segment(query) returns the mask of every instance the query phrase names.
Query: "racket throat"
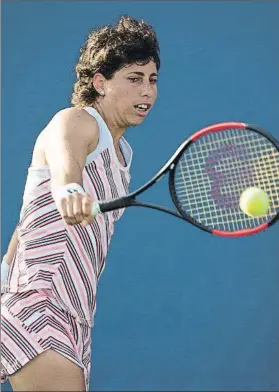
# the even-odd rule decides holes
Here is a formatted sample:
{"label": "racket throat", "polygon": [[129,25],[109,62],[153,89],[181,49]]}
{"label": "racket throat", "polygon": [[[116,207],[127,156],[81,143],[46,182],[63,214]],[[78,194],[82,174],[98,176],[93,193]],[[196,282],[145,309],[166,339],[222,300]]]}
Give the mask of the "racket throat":
{"label": "racket throat", "polygon": [[129,206],[137,206],[149,208],[167,213],[183,220],[185,220],[180,214],[173,210],[166,207],[162,207],[157,205],[143,202],[135,200],[133,200],[133,203]]}

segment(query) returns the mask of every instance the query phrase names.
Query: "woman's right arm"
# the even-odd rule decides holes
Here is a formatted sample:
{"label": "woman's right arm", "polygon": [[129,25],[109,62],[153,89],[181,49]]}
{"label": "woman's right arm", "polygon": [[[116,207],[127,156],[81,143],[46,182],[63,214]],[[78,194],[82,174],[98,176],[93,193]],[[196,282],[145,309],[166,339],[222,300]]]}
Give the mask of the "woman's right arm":
{"label": "woman's right arm", "polygon": [[[67,224],[72,225],[80,223],[84,225],[90,224],[93,219],[91,212],[93,199],[80,188],[83,186],[82,179],[82,172],[85,165],[88,152],[96,147],[98,142],[99,134],[98,126],[96,120],[85,111],[81,109],[73,108],[63,110],[56,114],[48,126],[44,137],[45,157],[51,173],[51,183],[52,193],[57,204],[58,209],[61,215],[65,220]],[[67,191],[68,185],[75,189],[79,190],[79,192],[70,193]]]}

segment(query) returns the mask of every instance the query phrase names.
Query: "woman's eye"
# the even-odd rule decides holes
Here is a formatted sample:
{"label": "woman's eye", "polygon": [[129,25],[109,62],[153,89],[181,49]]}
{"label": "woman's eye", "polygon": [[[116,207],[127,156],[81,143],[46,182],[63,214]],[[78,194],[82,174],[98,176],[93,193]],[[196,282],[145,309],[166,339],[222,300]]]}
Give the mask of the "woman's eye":
{"label": "woman's eye", "polygon": [[135,78],[131,77],[127,79],[133,83],[137,82],[138,80],[139,82],[139,78],[135,77],[133,77]]}
{"label": "woman's eye", "polygon": [[[135,83],[143,81],[142,80],[142,79],[138,77],[129,77],[128,79],[131,83]],[[153,84],[157,84],[158,80],[156,79],[150,79],[150,83]]]}

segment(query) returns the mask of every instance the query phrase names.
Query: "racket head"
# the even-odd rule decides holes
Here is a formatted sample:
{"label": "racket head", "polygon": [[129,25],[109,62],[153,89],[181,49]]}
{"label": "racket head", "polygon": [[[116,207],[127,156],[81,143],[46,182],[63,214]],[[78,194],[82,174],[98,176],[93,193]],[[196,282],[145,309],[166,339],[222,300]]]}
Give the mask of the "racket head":
{"label": "racket head", "polygon": [[[279,218],[279,142],[267,132],[252,125],[239,122],[225,122],[212,125],[197,132],[190,137],[175,158],[171,167],[169,179],[169,186],[172,199],[178,211],[184,219],[203,230],[219,236],[228,237],[239,237],[254,234],[266,229],[275,223]],[[270,207],[267,213],[260,217],[251,217],[247,215],[240,209],[239,204],[241,193],[249,187],[257,187],[265,191],[269,197]]]}

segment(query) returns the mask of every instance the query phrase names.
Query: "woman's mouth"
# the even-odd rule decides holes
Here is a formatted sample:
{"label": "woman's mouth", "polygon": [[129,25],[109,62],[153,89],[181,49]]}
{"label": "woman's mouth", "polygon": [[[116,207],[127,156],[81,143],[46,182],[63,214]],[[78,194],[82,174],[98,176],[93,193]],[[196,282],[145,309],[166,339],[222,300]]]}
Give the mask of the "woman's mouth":
{"label": "woman's mouth", "polygon": [[151,104],[146,103],[142,103],[140,104],[134,105],[134,107],[136,110],[138,115],[142,117],[145,117],[148,113],[151,107]]}

